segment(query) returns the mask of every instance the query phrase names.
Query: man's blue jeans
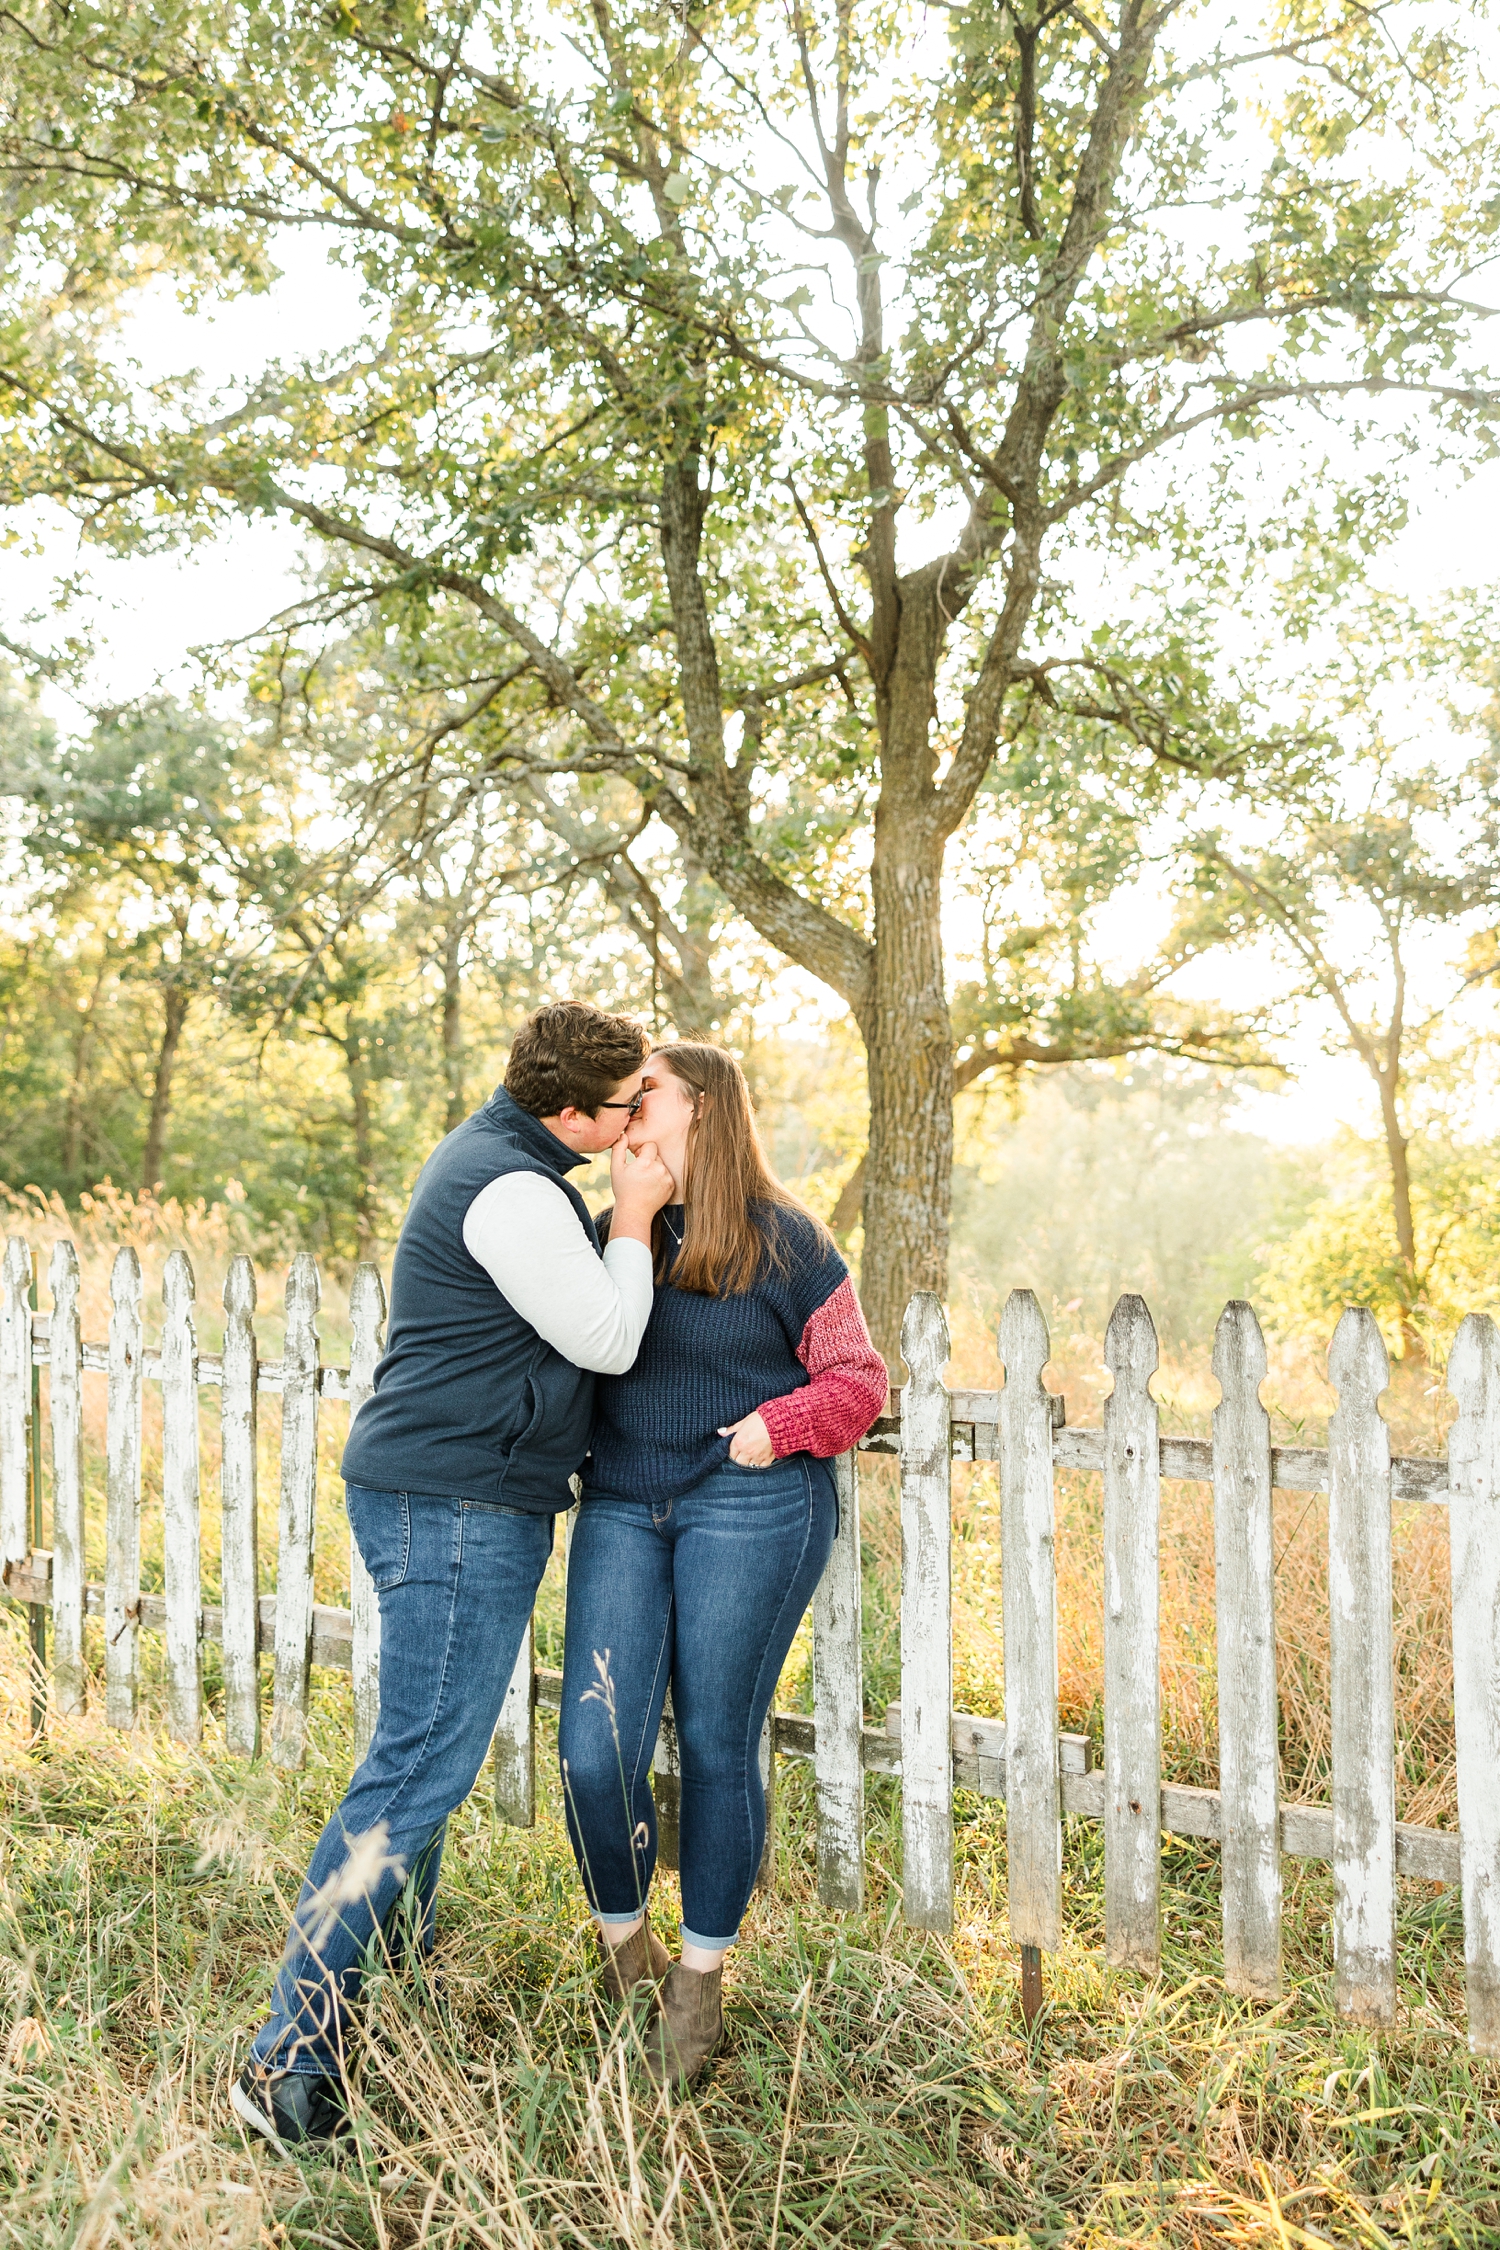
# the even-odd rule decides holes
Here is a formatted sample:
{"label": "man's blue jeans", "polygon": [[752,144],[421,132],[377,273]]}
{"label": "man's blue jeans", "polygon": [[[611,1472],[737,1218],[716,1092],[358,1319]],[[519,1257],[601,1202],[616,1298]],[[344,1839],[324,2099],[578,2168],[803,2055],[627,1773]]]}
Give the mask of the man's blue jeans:
{"label": "man's blue jeans", "polygon": [[648,1777],[669,1682],[680,1757],[680,1864],[684,1940],[714,1949],[733,1943],[758,1872],[765,1835],[765,1806],[758,1759],[762,1728],[788,1650],[826,1564],[838,1523],[832,1464],[801,1454],[756,1471],[727,1463],[680,1499],[655,1504],[588,1497],[581,1508],[569,1550],[565,1668],[559,1745],[568,1825],[590,1903],[603,1923],[630,1923],[642,1910],[656,1862],[656,1824]]}
{"label": "man's blue jeans", "polygon": [[424,1952],[432,1946],[432,1913],[447,1817],[468,1795],[483,1764],[552,1544],[553,1519],[496,1505],[348,1485],[346,1495],[352,1531],[378,1594],[381,1623],[379,1722],[370,1748],[316,1846],[297,1905],[268,2020],[252,2042],[252,2058],[274,2070],[341,2076],[347,2011],[358,1999],[365,1959],[395,1938],[389,1925],[410,1881],[411,1937]]}

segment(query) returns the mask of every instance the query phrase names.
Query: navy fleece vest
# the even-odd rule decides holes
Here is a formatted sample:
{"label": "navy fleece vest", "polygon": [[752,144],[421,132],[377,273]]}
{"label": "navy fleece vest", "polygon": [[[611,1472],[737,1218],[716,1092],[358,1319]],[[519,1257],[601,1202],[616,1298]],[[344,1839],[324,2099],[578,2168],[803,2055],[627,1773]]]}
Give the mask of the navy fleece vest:
{"label": "navy fleece vest", "polygon": [[573,1503],[568,1480],[580,1467],[589,1443],[595,1377],[563,1358],[510,1304],[462,1241],[467,1207],[491,1180],[511,1172],[534,1172],[557,1180],[597,1249],[597,1237],[585,1203],[562,1175],[582,1162],[502,1089],[439,1144],[419,1175],[394,1256],[387,1347],[376,1371],[374,1391],[356,1417],[341,1464],[345,1480],[370,1487],[496,1502],[535,1513],[556,1513]]}

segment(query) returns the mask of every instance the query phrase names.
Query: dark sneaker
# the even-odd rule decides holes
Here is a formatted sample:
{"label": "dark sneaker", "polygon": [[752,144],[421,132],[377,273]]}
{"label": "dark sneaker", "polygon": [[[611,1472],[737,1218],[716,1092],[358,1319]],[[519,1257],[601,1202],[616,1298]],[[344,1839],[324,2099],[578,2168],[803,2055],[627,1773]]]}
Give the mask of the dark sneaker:
{"label": "dark sneaker", "polygon": [[317,2153],[349,2129],[346,2100],[342,2084],[332,2076],[268,2071],[254,2061],[248,2063],[230,2093],[231,2105],[238,2117],[286,2157]]}

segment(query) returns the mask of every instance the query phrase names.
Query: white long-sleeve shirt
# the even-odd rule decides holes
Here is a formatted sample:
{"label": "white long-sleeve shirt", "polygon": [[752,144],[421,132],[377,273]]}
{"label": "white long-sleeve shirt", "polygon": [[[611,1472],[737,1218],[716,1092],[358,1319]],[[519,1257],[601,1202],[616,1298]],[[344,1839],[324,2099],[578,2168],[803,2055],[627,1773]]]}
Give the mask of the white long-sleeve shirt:
{"label": "white long-sleeve shirt", "polygon": [[463,1243],[517,1312],[572,1364],[600,1374],[624,1374],[633,1364],[653,1306],[653,1258],[647,1244],[612,1238],[600,1259],[562,1188],[536,1172],[513,1172],[492,1180],[469,1204],[463,1223]]}

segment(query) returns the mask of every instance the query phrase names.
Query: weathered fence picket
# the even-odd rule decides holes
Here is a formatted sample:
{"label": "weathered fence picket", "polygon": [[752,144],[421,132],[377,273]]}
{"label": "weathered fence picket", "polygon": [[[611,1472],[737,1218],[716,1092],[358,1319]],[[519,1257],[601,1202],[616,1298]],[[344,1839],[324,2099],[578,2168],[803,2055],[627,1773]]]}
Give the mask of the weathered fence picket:
{"label": "weathered fence picket", "polygon": [[1457,1782],[1469,2043],[1476,2054],[1500,2055],[1500,1332],[1489,1315],[1470,1315],[1462,1322],[1449,1357],[1447,1381],[1460,1409],[1448,1445]]}
{"label": "weathered fence picket", "polygon": [[901,1737],[904,1912],[912,1926],[942,1932],[951,1930],[953,1901],[951,1570],[951,1441],[948,1396],[941,1377],[950,1349],[946,1312],[936,1295],[925,1291],[912,1298],[903,1322],[900,1347],[910,1375],[902,1395],[901,1436],[902,1581],[900,1623],[902,1732]]}
{"label": "weathered fence picket", "polygon": [[1329,1567],[1335,1980],[1337,2004],[1346,2017],[1375,2028],[1394,2024],[1396,2012],[1396,1817],[1391,1476],[1388,1432],[1375,1403],[1389,1383],[1389,1361],[1374,1318],[1368,1311],[1349,1308],[1342,1314],[1328,1355],[1329,1376],[1340,1400],[1329,1424]]}
{"label": "weathered fence picket", "polygon": [[225,1331],[221,1367],[221,1538],[222,1628],[226,1735],[231,1751],[251,1759],[259,1756],[261,1739],[259,1671],[257,1430],[258,1355],[254,1324],[257,1290],[252,1261],[242,1253],[232,1260],[224,1284]]}
{"label": "weathered fence picket", "polygon": [[1015,1289],[1003,1309],[997,1341],[1007,1380],[1000,1396],[1002,1603],[1005,1706],[1005,1774],[1010,1925],[1014,1940],[1024,1948],[1056,1951],[1061,1929],[1061,1813],[1058,1734],[1056,1592],[1052,1443],[1053,1403],[1041,1379],[1051,1349],[1046,1323],[1033,1292]]}
{"label": "weathered fence picket", "polygon": [[0,1566],[23,1560],[30,1549],[29,1492],[31,1388],[31,1310],[29,1302],[33,1260],[28,1242],[12,1235],[6,1242],[0,1273],[0,1415]]}
{"label": "weathered fence picket", "polygon": [[[379,1707],[380,1623],[378,1597],[351,1531],[350,1544],[350,1603],[352,1626],[352,1656],[356,1758],[362,1758],[373,1736]],[[377,1267],[363,1262],[357,1269],[349,1295],[352,1338],[349,1383],[349,1414],[351,1426],[360,1406],[371,1393],[380,1352],[386,1305],[384,1288]]]}
{"label": "weathered fence picket", "polygon": [[136,1250],[127,1246],[117,1253],[111,1276],[112,1311],[108,1350],[106,1556],[104,1603],[106,1718],[110,1725],[133,1729],[136,1719],[140,1591],[142,1468],[142,1383],[141,1272]]}
{"label": "weathered fence picket", "polygon": [[83,1471],[82,1350],[78,1260],[73,1242],[60,1239],[53,1244],[49,1274],[52,1309],[49,1325],[49,1399],[53,1470],[52,1502],[53,1692],[60,1714],[79,1715],[85,1708],[85,1665],[83,1635],[85,1604],[85,1528]]}
{"label": "weathered fence picket", "polygon": [[865,1801],[862,1744],[864,1705],[862,1658],[862,1607],[857,1454],[840,1455],[837,1464],[839,1523],[832,1553],[813,1602],[813,1697],[816,1734],[817,1877],[820,1900],[833,1907],[856,1911],[863,1903]]}
{"label": "weathered fence picket", "polygon": [[534,1690],[535,1666],[534,1625],[528,1623],[493,1735],[494,1767],[494,1801],[498,1817],[508,1825],[530,1829],[535,1823],[535,1753]]}
{"label": "weathered fence picket", "polygon": [[1234,1992],[1261,1999],[1278,1998],[1281,1986],[1281,1900],[1278,1712],[1275,1657],[1274,1576],[1270,1421],[1258,1393],[1268,1365],[1260,1327],[1250,1305],[1236,1300],[1224,1308],[1215,1333],[1212,1369],[1224,1394],[1213,1415],[1220,1794],[1222,1830],[1221,1902],[1226,1983]]}
{"label": "weathered fence picket", "polygon": [[286,1326],[283,1357],[281,1470],[275,1652],[271,1753],[275,1763],[298,1769],[304,1763],[308,1693],[312,1650],[319,1357],[316,1318],[321,1289],[315,1260],[305,1251],[294,1258],[285,1288]]}
{"label": "weathered fence picket", "polygon": [[168,1256],[163,1279],[164,1316],[160,1376],[163,1404],[164,1574],[168,1708],[171,1731],[177,1740],[194,1745],[201,1739],[199,1416],[198,1412],[198,1357],[193,1315],[195,1284],[188,1256],[178,1248]]}
{"label": "weathered fence picket", "polygon": [[1106,1948],[1112,1963],[1155,1975],[1160,1953],[1160,1882],[1159,1437],[1157,1408],[1147,1387],[1159,1361],[1156,1331],[1143,1299],[1128,1294],[1119,1300],[1107,1328],[1104,1356],[1115,1386],[1104,1406],[1104,1720]]}
{"label": "weathered fence picket", "polygon": [[[865,1772],[901,1779],[905,1912],[916,1926],[942,1931],[953,1919],[953,1790],[1007,1800],[1010,1904],[1029,2014],[1040,1998],[1040,1954],[1061,1939],[1061,1819],[1068,1814],[1104,1824],[1106,1947],[1113,1961],[1149,1974],[1159,1965],[1160,1832],[1219,1842],[1226,1982],[1254,1998],[1279,1988],[1281,1859],[1301,1855],[1333,1864],[1335,1999],[1345,2017],[1379,2027],[1395,2017],[1394,1903],[1398,1875],[1462,1884],[1471,2046],[1500,2055],[1500,1330],[1485,1316],[1463,1323],[1448,1368],[1459,1411],[1447,1460],[1392,1459],[1378,1403],[1389,1369],[1371,1316],[1346,1313],[1328,1355],[1338,1400],[1326,1449],[1271,1446],[1264,1342],[1249,1306],[1228,1305],[1215,1333],[1214,1366],[1222,1392],[1211,1441],[1161,1436],[1149,1388],[1158,1350],[1142,1300],[1122,1297],[1109,1323],[1104,1354],[1115,1383],[1099,1428],[1069,1428],[1042,1384],[1050,1341],[1034,1296],[1013,1292],[1000,1323],[1001,1390],[946,1390],[947,1317],[935,1296],[914,1298],[902,1332],[909,1379],[859,1450],[900,1453],[902,1474],[902,1696],[873,1727],[863,1713],[858,1456],[838,1461],[839,1533],[813,1611],[813,1713],[770,1717],[759,1757],[773,1803],[778,1756],[813,1763],[819,1892],[829,1905],[857,1909],[863,1897]],[[317,1267],[304,1254],[291,1267],[283,1360],[261,1364],[255,1339],[256,1279],[248,1258],[235,1258],[225,1279],[223,1353],[197,1350],[192,1269],[180,1252],[166,1261],[160,1350],[144,1349],[140,1263],[131,1249],[114,1259],[108,1349],[81,1337],[78,1258],[69,1242],[52,1246],[50,1316],[31,1311],[31,1247],[13,1237],[0,1267],[0,1525],[8,1590],[18,1601],[54,1605],[54,1705],[76,1713],[87,1691],[83,1619],[103,1616],[106,1717],[136,1723],[138,1632],[166,1632],[169,1724],[187,1742],[202,1732],[201,1641],[223,1641],[225,1737],[240,1756],[260,1748],[259,1656],[274,1650],[271,1752],[287,1766],[303,1759],[311,1661],[352,1669],[359,1748],[378,1715],[379,1609],[351,1551],[351,1613],[312,1604],[319,1400],[333,1396],[358,1411],[372,1384],[385,1306],[378,1271],[362,1266],[352,1286],[350,1368],[319,1366]],[[1459,1833],[1396,1821],[1391,1510],[1415,1499],[1451,1509]],[[1160,1480],[1213,1481],[1221,1755],[1217,1790],[1162,1782],[1158,1637]],[[1326,1807],[1278,1802],[1272,1489],[1329,1493],[1332,1800]],[[1104,1771],[1092,1771],[1090,1742],[1058,1727],[1054,1478],[1057,1468],[1103,1474],[1104,1488]],[[999,1463],[1005,1721],[952,1711],[950,1484],[953,1457]],[[536,1818],[536,1701],[558,1706],[562,1675],[538,1669],[529,1629],[495,1733],[494,1799],[500,1818],[524,1826]],[[221,1389],[223,1607],[200,1604],[198,1388]],[[86,1370],[108,1371],[105,1584],[84,1583],[83,1382]],[[256,1540],[256,1414],[262,1390],[282,1394],[279,1546],[275,1594],[259,1594]],[[164,1592],[141,1593],[142,1386],[161,1382]],[[52,1552],[28,1505],[32,1365],[49,1368]],[[669,1703],[653,1758],[662,1864],[676,1862],[678,1752]],[[775,1879],[775,1821],[770,1823],[760,1880]]]}

